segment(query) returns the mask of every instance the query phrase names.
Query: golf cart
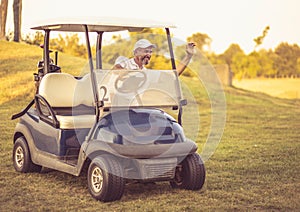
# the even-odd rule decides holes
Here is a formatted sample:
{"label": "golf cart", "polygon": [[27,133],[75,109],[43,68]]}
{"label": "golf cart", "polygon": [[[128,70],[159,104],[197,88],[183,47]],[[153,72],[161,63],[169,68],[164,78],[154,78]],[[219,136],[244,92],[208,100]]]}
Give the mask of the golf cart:
{"label": "golf cart", "polygon": [[[89,192],[95,199],[105,202],[119,200],[123,195],[125,184],[132,181],[144,183],[148,182],[169,181],[172,188],[176,188],[192,190],[201,190],[205,180],[205,166],[197,152],[197,145],[185,136],[181,125],[182,107],[188,102],[183,99],[175,64],[169,28],[174,27],[168,24],[143,21],[122,20],[102,18],[95,20],[78,20],[44,23],[31,29],[44,30],[43,60],[38,72],[35,76],[37,90],[33,100],[24,110],[17,114],[13,115],[12,119],[21,118],[16,126],[13,138],[14,145],[13,152],[13,164],[16,171],[25,173],[30,172],[39,172],[43,167],[56,170],[78,176],[86,170]],[[102,37],[104,32],[114,32],[127,30],[136,32],[149,28],[165,28],[171,58],[172,70],[103,70],[102,65]],[[89,64],[89,73],[79,77],[64,73],[58,65],[51,63],[49,46],[50,34],[54,31],[77,32],[85,32]],[[89,36],[92,32],[97,34],[96,55],[96,69],[94,66]],[[174,118],[164,110],[172,110],[178,116]]]}

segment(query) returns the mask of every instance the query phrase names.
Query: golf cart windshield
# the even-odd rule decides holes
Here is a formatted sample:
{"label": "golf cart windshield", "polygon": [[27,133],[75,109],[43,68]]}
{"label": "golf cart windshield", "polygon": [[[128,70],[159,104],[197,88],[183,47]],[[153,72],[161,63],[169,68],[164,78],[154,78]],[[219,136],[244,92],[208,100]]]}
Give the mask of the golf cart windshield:
{"label": "golf cart windshield", "polygon": [[119,70],[95,70],[97,87],[99,92],[99,99],[104,102],[104,108],[115,107],[169,107],[178,108],[181,98],[181,92],[176,72],[169,70]]}

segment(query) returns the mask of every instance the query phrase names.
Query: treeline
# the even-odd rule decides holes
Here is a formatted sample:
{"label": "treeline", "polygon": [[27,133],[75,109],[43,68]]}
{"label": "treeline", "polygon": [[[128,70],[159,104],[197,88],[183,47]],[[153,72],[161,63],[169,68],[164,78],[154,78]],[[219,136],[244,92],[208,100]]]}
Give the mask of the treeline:
{"label": "treeline", "polygon": [[[85,58],[87,56],[87,52],[86,45],[80,43],[80,38],[78,34],[74,33],[69,33],[64,36],[60,34],[58,34],[58,36],[59,37],[50,39],[50,49],[76,56]],[[33,35],[29,34],[25,36],[24,42],[29,44],[34,45],[40,46],[44,41],[44,35],[42,32],[38,31]]]}
{"label": "treeline", "polygon": [[[245,54],[238,44],[231,44],[227,50],[221,54],[216,54],[210,50],[211,38],[206,34],[196,33],[187,38],[187,42],[191,41],[195,42],[198,50],[207,57],[211,64],[227,64],[232,72],[235,78],[247,78],[266,77],[270,78],[283,77],[300,77],[300,47],[296,44],[282,43],[277,46],[274,50],[270,49],[255,50],[249,54]],[[166,42],[165,33],[163,29],[147,29],[142,35],[137,33],[129,33],[129,38],[123,39],[119,36],[113,36],[109,42],[103,46],[103,61],[109,68],[113,65],[116,58],[120,55],[130,57],[133,55],[132,49],[135,42],[142,37],[147,39],[154,43],[156,43],[158,47],[153,55],[149,68],[170,69],[170,62],[168,58],[168,46]],[[85,58],[87,56],[85,43],[82,44],[78,34],[68,34],[63,37],[60,33],[57,38],[51,39],[50,48],[62,52]],[[33,35],[27,35],[24,40],[27,43],[34,45],[40,45],[43,41],[43,32],[37,32]],[[185,44],[175,44],[175,54],[178,61],[185,55]],[[183,74],[191,75],[188,70]]]}
{"label": "treeline", "polygon": [[232,44],[223,54],[217,55],[209,55],[212,63],[220,64],[225,63],[229,65],[230,69],[233,73],[235,78],[246,78],[265,77],[269,78],[284,77],[300,77],[300,47],[296,44],[289,44],[284,42],[280,44],[273,50],[272,49],[268,50],[262,49],[258,51],[254,51],[249,54],[245,54],[238,44]]}

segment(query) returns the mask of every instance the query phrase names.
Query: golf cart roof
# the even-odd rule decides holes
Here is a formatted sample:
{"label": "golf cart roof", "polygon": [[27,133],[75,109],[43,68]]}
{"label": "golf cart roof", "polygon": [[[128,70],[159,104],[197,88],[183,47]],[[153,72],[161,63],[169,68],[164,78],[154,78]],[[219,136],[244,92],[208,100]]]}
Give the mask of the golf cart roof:
{"label": "golf cart roof", "polygon": [[146,28],[175,28],[174,24],[149,20],[133,19],[126,18],[104,17],[84,17],[80,18],[62,18],[49,20],[41,22],[35,26],[30,29],[39,30],[64,31],[69,32],[84,32],[84,25],[87,25],[88,31],[93,32],[102,32],[100,31],[108,32],[121,31],[125,30],[132,31],[140,31]]}

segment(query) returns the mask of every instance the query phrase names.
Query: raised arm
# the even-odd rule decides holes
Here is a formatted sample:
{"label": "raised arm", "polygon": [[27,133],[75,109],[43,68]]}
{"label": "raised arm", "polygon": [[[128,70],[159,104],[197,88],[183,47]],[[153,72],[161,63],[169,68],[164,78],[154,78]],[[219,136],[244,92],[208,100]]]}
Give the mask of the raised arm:
{"label": "raised arm", "polygon": [[186,45],[186,55],[181,62],[177,65],[177,69],[178,75],[181,75],[189,63],[194,54],[194,51],[195,43],[191,42]]}

